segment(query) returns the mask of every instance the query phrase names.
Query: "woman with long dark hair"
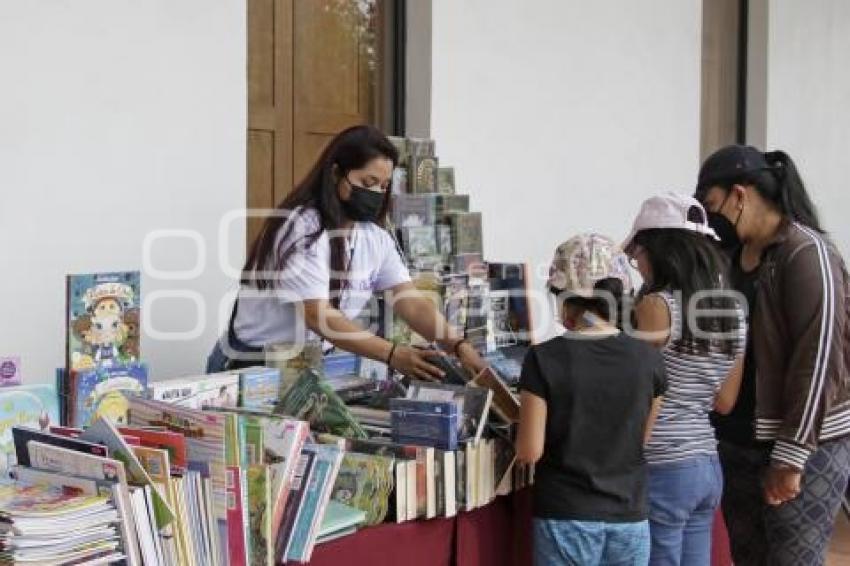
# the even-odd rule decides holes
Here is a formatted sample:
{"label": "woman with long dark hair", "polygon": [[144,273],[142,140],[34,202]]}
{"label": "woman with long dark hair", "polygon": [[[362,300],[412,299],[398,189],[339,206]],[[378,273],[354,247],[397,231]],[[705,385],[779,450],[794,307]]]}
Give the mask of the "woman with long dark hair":
{"label": "woman with long dark hair", "polygon": [[379,130],[370,126],[354,126],[340,133],[330,142],[306,177],[279,205],[274,214],[269,216],[250,250],[243,272],[240,291],[234,306],[226,337],[219,341],[208,362],[208,372],[258,363],[266,346],[279,343],[302,345],[312,332],[344,350],[379,361],[412,377],[431,379],[442,377],[442,371],[431,362],[435,352],[394,344],[367,331],[354,321],[375,292],[389,291],[388,304],[418,333],[458,356],[465,366],[476,372],[486,365],[471,345],[455,332],[429,299],[421,295],[413,285],[394,239],[385,227],[390,204],[392,172],[398,160],[397,150]]}
{"label": "woman with long dark hair", "polygon": [[650,565],[709,566],[711,557],[711,537],[713,518],[722,494],[722,476],[714,434],[709,418],[712,409],[727,413],[734,404],[738,392],[746,331],[744,310],[729,288],[725,260],[715,244],[716,236],[708,224],[705,210],[693,197],[666,192],[644,202],[624,247],[644,280],[635,311],[639,334],[661,350],[670,386],[657,409],[657,419],[646,444],[645,454],[648,465],[648,491],[651,544]]}
{"label": "woman with long dark hair", "polygon": [[733,145],[720,149],[703,162],[695,196],[707,207],[711,222],[732,259],[731,284],[749,299],[751,323],[740,398],[730,415],[715,420],[726,485],[722,504],[736,564],[822,564],[850,471],[850,337],[847,330],[850,284],[842,257],[822,229],[816,210],[790,157],[781,151],[763,153],[754,147]]}

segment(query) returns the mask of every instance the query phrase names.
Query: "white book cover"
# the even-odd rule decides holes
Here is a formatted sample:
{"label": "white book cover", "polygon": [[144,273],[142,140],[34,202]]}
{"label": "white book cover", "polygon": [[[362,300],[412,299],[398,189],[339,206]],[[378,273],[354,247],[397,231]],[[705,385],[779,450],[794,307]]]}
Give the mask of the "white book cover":
{"label": "white book cover", "polygon": [[38,468],[99,480],[106,480],[117,481],[127,486],[127,478],[124,464],[120,461],[114,459],[88,454],[35,441],[27,443],[31,466]]}
{"label": "white book cover", "polygon": [[142,556],[145,566],[161,566],[156,551],[154,540],[154,533],[151,527],[151,519],[148,515],[144,492],[142,488],[133,488],[130,494],[131,506],[135,521],[136,527],[136,533],[140,544]]}

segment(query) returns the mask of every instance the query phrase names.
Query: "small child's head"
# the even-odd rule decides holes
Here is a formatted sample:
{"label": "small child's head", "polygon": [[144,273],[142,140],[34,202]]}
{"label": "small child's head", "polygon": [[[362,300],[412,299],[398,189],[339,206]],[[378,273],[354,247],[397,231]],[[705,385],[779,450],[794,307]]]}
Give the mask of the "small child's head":
{"label": "small child's head", "polygon": [[622,310],[622,298],[632,294],[632,284],[627,257],[612,239],[598,234],[580,234],[569,239],[556,248],[547,283],[548,289],[558,298],[559,314],[565,327],[571,329],[594,325],[591,321],[601,319],[611,324],[618,325]]}

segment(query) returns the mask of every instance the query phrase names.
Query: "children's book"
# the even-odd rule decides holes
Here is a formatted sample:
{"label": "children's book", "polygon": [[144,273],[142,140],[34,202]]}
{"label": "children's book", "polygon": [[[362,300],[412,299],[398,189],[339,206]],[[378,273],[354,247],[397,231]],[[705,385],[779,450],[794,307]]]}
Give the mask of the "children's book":
{"label": "children's book", "polygon": [[118,460],[77,451],[32,440],[27,444],[29,457],[32,466],[37,468],[90,478],[92,479],[117,481],[123,485],[127,486],[127,478],[124,464]]}
{"label": "children's book", "polygon": [[0,388],[0,471],[15,463],[16,459],[12,430],[13,426],[22,426],[44,431],[48,430],[50,426],[59,424],[59,406],[56,388],[52,385],[23,385]]}
{"label": "children's book", "polygon": [[75,370],[70,373],[69,392],[73,401],[68,420],[69,425],[75,427],[87,427],[99,418],[105,418],[116,424],[127,424],[128,397],[142,395],[147,387],[148,373],[146,365],[137,363],[105,367],[99,367],[86,370]]}
{"label": "children's book", "polygon": [[68,275],[66,281],[66,368],[70,370],[82,370],[94,367],[118,365],[140,360],[140,272],[135,271],[107,273]]}
{"label": "children's book", "polygon": [[30,466],[28,443],[36,441],[51,445],[98,456],[106,457],[108,453],[106,447],[77,438],[68,437],[22,426],[16,426],[11,430],[18,464],[25,466]]}
{"label": "children's book", "polygon": [[270,368],[260,366],[239,370],[239,407],[264,411],[273,410],[280,396],[281,375],[279,368]]}
{"label": "children's book", "polygon": [[169,457],[169,463],[174,473],[182,475],[186,470],[188,465],[186,439],[183,434],[166,430],[154,430],[146,428],[134,427],[118,427],[119,432],[124,436],[134,436],[140,439],[140,446],[166,450]]}
{"label": "children's book", "polygon": [[[386,519],[391,505],[391,496],[394,486],[394,466],[395,462],[394,457],[352,452],[346,452],[344,457],[331,494],[333,502],[357,509],[362,515],[360,522],[370,525],[380,524]],[[328,514],[334,508],[329,505]],[[325,529],[324,522],[321,529]]]}
{"label": "children's book", "polygon": [[316,542],[319,544],[355,532],[357,527],[366,522],[367,514],[362,510],[331,499],[328,505],[321,523]]}
{"label": "children's book", "polygon": [[153,481],[136,455],[132,447],[125,442],[120,433],[109,420],[101,418],[96,421],[80,435],[80,439],[101,444],[107,447],[111,456],[124,463],[130,484],[138,486],[150,486],[152,490],[152,496],[154,503],[155,517],[158,528],[163,528],[170,524],[175,518],[174,513],[159,485]]}
{"label": "children's book", "polygon": [[130,400],[130,425],[134,427],[163,427],[167,430],[185,435],[186,441],[186,454],[188,468],[200,473],[203,478],[210,478],[212,483],[212,510],[217,522],[218,530],[219,553],[223,556],[227,554],[227,511],[225,487],[225,425],[227,415],[215,412],[196,410],[147,399],[135,398]]}
{"label": "children's book", "polygon": [[273,566],[273,544],[271,522],[271,485],[270,466],[262,464],[248,466],[247,470],[248,496],[248,515],[251,538],[251,558],[250,563],[255,566]]}
{"label": "children's book", "polygon": [[150,399],[192,409],[199,409],[212,407],[221,408],[234,408],[238,406],[240,377],[238,373],[224,373],[178,378],[153,382],[149,385],[148,393]]}

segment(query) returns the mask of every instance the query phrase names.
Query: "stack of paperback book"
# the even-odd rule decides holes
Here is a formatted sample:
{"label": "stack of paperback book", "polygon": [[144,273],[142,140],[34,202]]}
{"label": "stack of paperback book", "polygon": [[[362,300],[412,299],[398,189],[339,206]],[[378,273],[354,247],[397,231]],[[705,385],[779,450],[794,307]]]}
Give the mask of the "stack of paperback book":
{"label": "stack of paperback book", "polygon": [[43,566],[57,564],[105,564],[125,559],[121,534],[121,518],[113,502],[107,497],[85,489],[68,489],[47,483],[34,483],[3,479],[0,483],[0,564],[27,564]]}

